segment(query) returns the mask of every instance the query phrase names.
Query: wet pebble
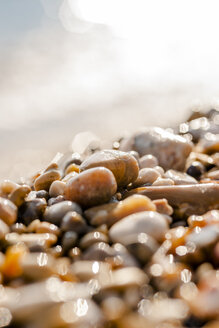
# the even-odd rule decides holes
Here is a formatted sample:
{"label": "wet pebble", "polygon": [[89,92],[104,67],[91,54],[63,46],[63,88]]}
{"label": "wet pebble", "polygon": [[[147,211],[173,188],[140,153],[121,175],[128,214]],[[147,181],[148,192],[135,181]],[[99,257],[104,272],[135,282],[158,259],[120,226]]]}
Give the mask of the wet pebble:
{"label": "wet pebble", "polygon": [[163,214],[169,215],[169,216],[173,214],[173,208],[170,206],[165,198],[161,199],[158,199],[153,201],[153,202],[156,207],[156,209],[158,213]]}
{"label": "wet pebble", "polygon": [[15,232],[19,234],[24,233],[28,230],[27,229],[26,226],[22,223],[18,223],[18,222],[14,224],[11,226],[11,232]]}
{"label": "wet pebble", "polygon": [[61,223],[63,218],[68,212],[72,212],[73,211],[79,213],[77,214],[82,214],[82,211],[79,205],[73,202],[69,201],[63,201],[59,203],[57,203],[46,208],[44,215],[44,220],[55,224],[59,226]]}
{"label": "wet pebble", "polygon": [[43,198],[35,198],[35,199],[27,201],[19,208],[18,216],[20,221],[21,221],[27,225],[36,219],[42,219],[44,211],[45,211],[47,204],[45,199]]}
{"label": "wet pebble", "polygon": [[30,193],[31,189],[28,185],[23,185],[21,186],[20,186],[16,189],[10,194],[9,199],[18,207],[19,207],[24,203],[25,199],[29,193]]}
{"label": "wet pebble", "polygon": [[70,211],[69,213],[68,211],[62,219],[61,224],[61,230],[65,232],[68,231],[74,231],[79,234],[86,232],[87,228],[87,226],[86,222],[80,214],[74,211]]}
{"label": "wet pebble", "polygon": [[37,226],[35,232],[38,233],[51,233],[57,235],[55,236],[59,236],[61,231],[60,230],[57,226],[51,223],[47,222],[43,221],[45,222],[40,222]]}
{"label": "wet pebble", "polygon": [[142,168],[139,172],[139,173],[138,177],[133,184],[133,187],[138,187],[144,185],[152,185],[157,179],[161,177],[160,173],[155,169],[151,168]]}
{"label": "wet pebble", "polygon": [[195,179],[199,179],[202,174],[204,173],[205,169],[204,165],[200,162],[199,161],[195,161],[190,164],[190,165],[187,169],[186,173],[191,176],[195,178]]}
{"label": "wet pebble", "polygon": [[15,204],[9,200],[4,198],[0,197],[0,217],[5,223],[9,225],[13,224],[16,221],[17,217],[17,208]]}
{"label": "wet pebble", "polygon": [[74,231],[69,231],[65,232],[62,238],[61,244],[62,246],[64,254],[66,252],[67,252],[76,245],[76,240],[77,242],[78,237],[77,233]]}
{"label": "wet pebble", "polygon": [[45,198],[47,201],[49,198],[49,193],[45,190],[38,190],[40,191],[36,191],[36,198]]}
{"label": "wet pebble", "polygon": [[158,177],[153,183],[152,185],[155,186],[163,186],[174,185],[174,181],[172,179],[168,178],[162,178]]}
{"label": "wet pebble", "polygon": [[143,156],[142,156],[139,161],[139,164],[141,169],[144,168],[153,168],[159,165],[158,161],[156,157],[150,154],[148,154]]}
{"label": "wet pebble", "polygon": [[74,201],[84,207],[89,207],[101,204],[109,201],[114,194],[116,193],[117,187],[116,181],[111,171],[106,168],[102,167],[98,167],[96,168],[92,168],[87,170],[83,172],[71,179],[66,183],[65,194],[66,199]]}
{"label": "wet pebble", "polygon": [[107,235],[98,231],[92,231],[83,236],[80,241],[80,247],[81,249],[85,249],[96,243],[102,242],[107,243],[109,242]]}
{"label": "wet pebble", "polygon": [[164,175],[166,179],[167,178],[170,179],[175,182],[173,183],[176,185],[196,184],[198,183],[196,179],[189,175],[185,173],[184,173],[174,170],[171,169],[171,170],[166,171]]}
{"label": "wet pebble", "polygon": [[95,167],[104,167],[110,170],[114,175],[116,179],[118,187],[123,187],[135,181],[138,175],[139,168],[136,160],[133,156],[128,153],[123,152],[115,150],[103,150],[92,155],[81,164],[80,169],[83,171]]}
{"label": "wet pebble", "polygon": [[132,214],[124,218],[117,222],[110,228],[109,233],[110,239],[114,242],[119,242],[125,245],[127,238],[131,238],[132,235],[137,235],[140,233],[146,233],[154,238],[159,241],[163,239],[166,232],[168,228],[168,224],[166,218],[162,215],[156,212],[150,211],[146,211]]}
{"label": "wet pebble", "polygon": [[65,183],[63,181],[55,180],[57,181],[53,181],[49,189],[49,193],[50,197],[58,197],[60,195],[64,195]]}
{"label": "wet pebble", "polygon": [[36,179],[34,183],[34,188],[36,191],[43,190],[49,191],[49,189],[53,181],[62,179],[61,178],[61,175],[59,171],[57,170],[50,170],[45,172],[38,177]]}

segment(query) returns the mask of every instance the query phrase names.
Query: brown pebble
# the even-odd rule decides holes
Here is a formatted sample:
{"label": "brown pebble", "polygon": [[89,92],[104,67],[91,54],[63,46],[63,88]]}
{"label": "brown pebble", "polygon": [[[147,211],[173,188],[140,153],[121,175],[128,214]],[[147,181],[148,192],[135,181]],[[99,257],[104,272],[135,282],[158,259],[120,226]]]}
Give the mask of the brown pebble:
{"label": "brown pebble", "polygon": [[161,199],[158,199],[153,201],[153,202],[156,207],[157,212],[160,212],[158,213],[169,215],[169,216],[173,214],[173,208],[170,206],[165,198]]}
{"label": "brown pebble", "polygon": [[58,180],[62,179],[61,178],[60,172],[57,170],[50,170],[45,172],[38,177],[36,179],[34,183],[34,187],[36,191],[44,189],[43,190],[49,191],[49,189],[53,181]]}
{"label": "brown pebble", "polygon": [[56,235],[57,236],[61,235],[60,234],[60,229],[55,225],[51,223],[44,221],[45,222],[40,222],[36,228],[35,232],[38,233],[52,233]]}
{"label": "brown pebble", "polygon": [[57,203],[46,208],[44,215],[44,219],[49,222],[53,223],[59,226],[61,223],[62,219],[66,214],[66,213],[74,211],[80,214],[82,214],[82,211],[79,205],[73,202],[69,201],[61,201],[63,202]]}
{"label": "brown pebble", "polygon": [[115,150],[103,150],[92,155],[82,163],[80,167],[81,171],[83,171],[95,167],[104,167],[112,171],[116,179],[118,187],[123,187],[135,181],[138,175],[139,168],[136,159],[131,155],[127,153]]}
{"label": "brown pebble", "polygon": [[36,219],[41,219],[46,208],[46,206],[47,204],[45,199],[43,198],[35,198],[35,199],[24,202],[20,208],[19,207],[19,211],[18,215],[21,221],[22,221],[27,225]]}
{"label": "brown pebble", "polygon": [[28,230],[27,229],[26,226],[22,223],[16,223],[12,225],[11,228],[11,232],[15,232],[19,234],[24,233]]}
{"label": "brown pebble", "polygon": [[3,239],[6,234],[9,233],[10,230],[8,225],[2,220],[0,218],[0,240]]}
{"label": "brown pebble", "polygon": [[20,207],[24,202],[26,197],[29,193],[31,190],[31,188],[27,185],[23,185],[21,186],[20,186],[16,189],[10,194],[9,199],[18,207]]}
{"label": "brown pebble", "polygon": [[74,211],[69,211],[71,212],[67,212],[63,218],[61,224],[61,230],[66,232],[67,231],[74,231],[77,233],[83,233],[87,230],[87,226],[86,222],[80,214]]}
{"label": "brown pebble", "polygon": [[93,231],[95,232],[90,232],[83,236],[80,241],[80,248],[85,249],[89,247],[95,243],[100,242],[108,243],[108,238],[105,234],[98,231]]}
{"label": "brown pebble", "polygon": [[156,157],[150,154],[147,154],[140,158],[139,162],[141,170],[143,168],[153,168],[159,165],[158,161]]}
{"label": "brown pebble", "polygon": [[66,183],[65,194],[66,199],[72,200],[84,207],[89,207],[101,204],[109,201],[114,194],[116,193],[117,187],[116,181],[111,171],[106,168],[102,167],[92,168],[85,171],[76,176],[71,179]]}
{"label": "brown pebble", "polygon": [[16,183],[10,180],[4,180],[0,185],[0,196],[3,197],[8,198],[6,197],[10,194],[20,186]]}
{"label": "brown pebble", "polygon": [[4,198],[0,197],[0,217],[6,224],[11,225],[16,221],[17,217],[17,208],[15,204],[9,200]]}
{"label": "brown pebble", "polygon": [[40,234],[32,233],[27,233],[19,234],[12,232],[14,233],[10,233],[6,234],[5,239],[6,243],[10,245],[14,245],[18,243],[23,243],[30,247],[38,245],[45,247],[45,248],[50,247],[57,242],[57,236],[53,235],[55,234],[44,233]]}
{"label": "brown pebble", "polygon": [[49,189],[49,193],[50,197],[56,197],[60,195],[64,195],[65,183],[63,181],[55,180],[57,181],[53,181]]}
{"label": "brown pebble", "polygon": [[138,177],[133,184],[133,187],[136,187],[141,186],[145,184],[150,185],[154,183],[159,177],[161,177],[160,173],[155,169],[151,168],[144,168],[140,170],[139,173]]}

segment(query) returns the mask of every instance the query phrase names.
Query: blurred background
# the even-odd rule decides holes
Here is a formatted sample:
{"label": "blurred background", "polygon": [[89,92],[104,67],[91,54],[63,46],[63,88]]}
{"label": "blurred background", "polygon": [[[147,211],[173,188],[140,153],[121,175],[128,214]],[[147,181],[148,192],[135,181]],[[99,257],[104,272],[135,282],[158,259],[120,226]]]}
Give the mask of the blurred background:
{"label": "blurred background", "polygon": [[114,140],[125,131],[132,131],[141,126],[148,125],[172,126],[186,118],[191,109],[219,107],[219,56],[218,33],[219,28],[218,11],[219,5],[217,0],[186,0],[182,1],[168,0],[29,0],[0,0],[0,149],[1,153],[0,172],[0,179],[7,178],[14,179],[31,174],[48,163],[57,151],[68,151],[74,136],[80,131],[91,131],[102,139]]}

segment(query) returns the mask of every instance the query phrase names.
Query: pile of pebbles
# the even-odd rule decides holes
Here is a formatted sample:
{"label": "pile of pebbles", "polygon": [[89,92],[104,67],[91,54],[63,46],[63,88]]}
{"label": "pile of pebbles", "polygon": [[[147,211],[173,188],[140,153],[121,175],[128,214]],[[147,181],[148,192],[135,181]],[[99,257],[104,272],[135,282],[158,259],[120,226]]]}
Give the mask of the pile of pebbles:
{"label": "pile of pebbles", "polygon": [[83,153],[60,154],[41,172],[21,183],[4,180],[0,186],[0,327],[45,328],[179,328],[194,327],[219,328],[219,113],[214,109],[205,114],[197,112],[174,131],[153,127],[142,129],[113,143],[112,148],[104,150],[89,148]]}

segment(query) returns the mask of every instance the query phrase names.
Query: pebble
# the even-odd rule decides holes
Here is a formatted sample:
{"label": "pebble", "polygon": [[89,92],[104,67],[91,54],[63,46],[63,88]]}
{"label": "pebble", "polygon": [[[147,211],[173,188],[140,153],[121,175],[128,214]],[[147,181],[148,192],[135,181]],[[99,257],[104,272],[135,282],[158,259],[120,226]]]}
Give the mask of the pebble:
{"label": "pebble", "polygon": [[106,258],[113,257],[115,254],[114,250],[108,244],[104,242],[99,242],[92,245],[87,249],[84,252],[82,256],[83,260],[102,261],[104,261]]}
{"label": "pebble", "polygon": [[73,163],[69,165],[68,165],[64,173],[65,175],[65,176],[70,173],[73,172],[79,173],[80,169],[79,166]]}
{"label": "pebble", "polygon": [[156,211],[161,214],[164,214],[170,216],[173,214],[173,208],[170,206],[165,198],[161,199],[158,199],[153,201],[153,202],[156,207]]}
{"label": "pebble", "polygon": [[188,141],[184,138],[178,135],[176,135],[163,129],[155,127],[145,128],[129,137],[122,140],[120,148],[123,151],[127,151],[134,150],[138,152],[141,157],[147,154],[154,155],[158,160],[160,166],[166,170],[171,169],[175,169],[180,171],[184,169],[186,160],[192,149],[192,143]]}
{"label": "pebble", "polygon": [[49,277],[54,274],[54,270],[55,262],[54,258],[49,254],[43,253],[39,253],[35,252],[37,253],[26,253],[21,259],[20,263],[21,269],[25,277],[32,280],[38,280],[45,279]]}
{"label": "pebble", "polygon": [[6,234],[10,232],[9,226],[2,220],[0,218],[0,240],[2,240],[5,236]]}
{"label": "pebble", "polygon": [[61,202],[65,201],[65,199],[63,195],[58,195],[60,196],[54,197],[49,198],[48,202],[48,206],[50,206]]}
{"label": "pebble", "polygon": [[59,226],[61,223],[63,218],[68,212],[72,212],[72,211],[76,212],[81,215],[82,213],[82,211],[79,205],[73,202],[69,201],[66,200],[59,203],[57,203],[46,208],[44,215],[44,220],[50,222]]}
{"label": "pebble", "polygon": [[186,173],[191,176],[195,178],[195,179],[199,179],[202,174],[204,173],[205,169],[204,165],[200,162],[199,161],[195,161],[190,164],[190,165],[187,169]]}
{"label": "pebble", "polygon": [[77,242],[78,237],[77,233],[74,231],[69,231],[65,232],[62,238],[62,242],[61,242],[64,254],[66,252],[67,252],[76,245],[76,240]]}
{"label": "pebble", "polygon": [[61,175],[59,171],[57,170],[50,170],[45,172],[38,177],[36,179],[34,183],[34,188],[36,191],[43,190],[49,191],[49,189],[53,181],[62,179],[61,178]]}
{"label": "pebble", "polygon": [[55,180],[57,181],[53,181],[49,189],[49,193],[50,197],[58,197],[60,195],[64,195],[65,183],[63,181]]}
{"label": "pebble", "polygon": [[144,168],[153,168],[159,165],[158,161],[156,157],[150,154],[149,154],[142,156],[139,160],[139,165],[141,169]]}
{"label": "pebble", "polygon": [[168,178],[164,178],[158,177],[153,183],[152,185],[155,186],[166,186],[170,185],[168,186],[174,185],[174,181],[172,179]]}
{"label": "pebble", "polygon": [[5,239],[6,243],[10,245],[14,245],[19,243],[23,243],[27,245],[29,247],[38,246],[38,245],[46,248],[50,247],[56,243],[57,241],[57,236],[53,235],[55,234],[43,233],[39,234],[33,233],[27,233],[19,234],[12,232],[14,233],[10,233],[6,234]]}
{"label": "pebble", "polygon": [[44,211],[45,211],[47,204],[45,199],[43,198],[35,198],[35,199],[27,201],[24,203],[23,204],[19,209],[18,215],[19,219],[27,225],[36,219],[42,219]]}
{"label": "pebble", "polygon": [[20,186],[16,189],[10,194],[9,199],[18,207],[19,207],[24,203],[25,199],[29,193],[30,193],[31,189],[28,185],[23,185],[21,186]]}
{"label": "pebble", "polygon": [[151,168],[142,168],[139,172],[138,178],[137,178],[133,184],[133,187],[137,187],[145,185],[152,185],[157,179],[161,177],[160,173],[155,169]]}
{"label": "pebble", "polygon": [[109,232],[110,239],[114,242],[119,242],[125,244],[127,239],[133,235],[137,235],[140,233],[146,233],[154,238],[158,241],[161,241],[164,237],[165,233],[167,232],[168,226],[166,218],[162,215],[156,212],[150,211],[146,211],[137,213],[128,216],[115,223],[110,229]]}
{"label": "pebble", "polygon": [[55,225],[51,223],[45,221],[43,222],[39,222],[39,223],[36,228],[35,232],[38,233],[51,233],[57,235],[55,236],[59,236],[61,232],[59,228]]}
{"label": "pebble", "polygon": [[6,197],[10,194],[20,186],[16,183],[10,180],[3,180],[5,181],[1,182],[0,187],[0,196],[3,197],[8,198]]}
{"label": "pebble", "polygon": [[92,168],[85,171],[76,176],[71,179],[66,183],[65,194],[66,199],[74,201],[81,205],[83,207],[90,207],[104,203],[108,202],[111,198],[117,191],[117,185],[114,176],[111,171],[106,168],[102,167],[98,167],[96,168]]}
{"label": "pebble", "polygon": [[101,283],[105,278],[109,279],[110,272],[111,266],[107,263],[106,263],[99,261],[91,261],[86,260],[82,261],[78,261],[72,264],[71,267],[71,271],[82,281],[87,281],[91,279],[96,279]]}
{"label": "pebble", "polygon": [[18,223],[18,222],[14,224],[9,228],[11,228],[11,232],[15,232],[19,234],[24,233],[28,230],[27,229],[26,226],[22,223]]}
{"label": "pebble", "polygon": [[95,167],[104,167],[110,170],[114,174],[118,187],[124,187],[131,183],[135,181],[138,175],[139,168],[136,160],[133,156],[128,153],[123,152],[115,150],[103,150],[103,151],[95,153],[83,162],[80,167],[81,171],[87,170],[87,169]]}
{"label": "pebble", "polygon": [[86,217],[92,225],[98,225],[106,223],[109,226],[118,221],[124,217],[129,215],[135,213],[143,211],[155,211],[156,208],[151,200],[147,197],[140,195],[133,195],[117,203],[106,204],[91,208],[85,211],[85,215]]}
{"label": "pebble", "polygon": [[171,170],[166,171],[164,175],[166,179],[167,178],[170,179],[175,182],[173,183],[176,185],[184,185],[189,184],[189,185],[193,184],[197,184],[198,183],[196,179],[189,175],[185,173],[180,172],[175,170],[169,169]]}
{"label": "pebble", "polygon": [[40,191],[36,191],[36,198],[45,198],[45,200],[48,200],[49,199],[49,195],[48,191],[44,190],[38,190]]}
{"label": "pebble", "polygon": [[16,221],[17,217],[17,208],[15,204],[9,200],[4,198],[0,197],[0,217],[7,225],[11,225]]}
{"label": "pebble", "polygon": [[209,178],[213,180],[219,180],[219,170],[216,170],[208,172],[206,176],[208,177],[206,178]]}
{"label": "pebble", "polygon": [[108,239],[107,235],[98,231],[92,231],[83,236],[80,241],[80,247],[81,249],[85,249],[89,248],[93,244],[101,242],[108,243],[109,240]]}
{"label": "pebble", "polygon": [[84,233],[85,233],[87,229],[87,225],[86,222],[80,214],[74,211],[70,211],[69,213],[68,211],[62,219],[60,229],[65,232],[68,231],[74,231],[79,234]]}

